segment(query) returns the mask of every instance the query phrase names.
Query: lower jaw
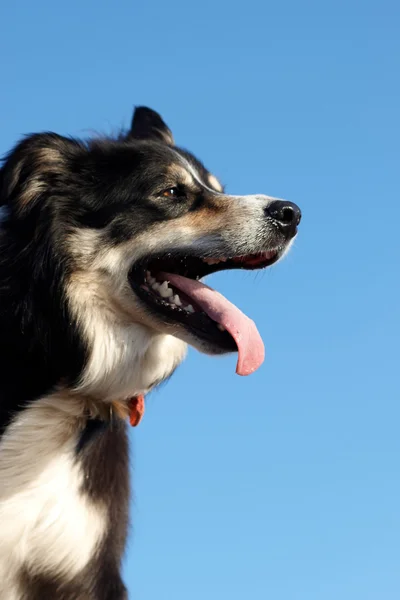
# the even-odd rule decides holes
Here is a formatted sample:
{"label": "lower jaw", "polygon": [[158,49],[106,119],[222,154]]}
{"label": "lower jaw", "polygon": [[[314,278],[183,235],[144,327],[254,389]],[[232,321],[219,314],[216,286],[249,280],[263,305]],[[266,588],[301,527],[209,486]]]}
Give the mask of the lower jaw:
{"label": "lower jaw", "polygon": [[209,318],[205,313],[199,310],[189,313],[180,307],[173,308],[162,299],[147,291],[141,285],[131,285],[135,293],[145,306],[147,314],[153,315],[157,322],[162,321],[162,329],[201,351],[208,354],[223,354],[237,351],[237,347],[235,342],[229,333],[225,330],[221,330],[216,323]]}
{"label": "lower jaw", "polygon": [[[172,274],[189,279],[199,280],[208,274],[223,270],[237,269],[250,270],[258,270],[269,266],[279,259],[279,250],[271,251],[249,256],[240,256],[230,259],[201,259],[186,257],[174,260],[162,258],[150,260],[145,265],[134,267],[130,274],[130,283],[133,290],[143,303],[150,318],[154,314],[155,325],[160,331],[164,330],[169,333],[175,329],[174,336],[205,352],[215,354],[219,353],[236,352],[238,348],[232,336],[209,317],[199,307],[193,306],[193,301],[171,285],[174,295],[180,296],[178,305],[160,294],[153,287],[154,283],[159,285],[164,283],[168,286],[168,273],[172,279]],[[208,269],[204,269],[204,263],[208,264]],[[157,281],[157,274],[161,279]],[[193,264],[189,261],[198,261]],[[177,263],[181,272],[178,272]],[[197,277],[192,275],[197,272]]]}

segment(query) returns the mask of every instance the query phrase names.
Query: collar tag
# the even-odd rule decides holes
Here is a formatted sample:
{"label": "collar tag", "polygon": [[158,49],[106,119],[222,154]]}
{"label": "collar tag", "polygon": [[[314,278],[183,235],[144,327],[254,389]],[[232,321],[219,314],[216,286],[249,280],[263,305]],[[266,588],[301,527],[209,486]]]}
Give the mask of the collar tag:
{"label": "collar tag", "polygon": [[145,411],[144,395],[140,394],[140,395],[134,397],[129,400],[129,416],[130,426],[134,427],[138,426],[142,419]]}

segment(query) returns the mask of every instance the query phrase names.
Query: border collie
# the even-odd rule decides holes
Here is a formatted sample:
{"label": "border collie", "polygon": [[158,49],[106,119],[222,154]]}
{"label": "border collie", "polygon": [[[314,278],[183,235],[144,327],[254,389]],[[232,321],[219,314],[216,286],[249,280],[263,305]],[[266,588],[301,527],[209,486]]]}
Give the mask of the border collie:
{"label": "border collie", "polygon": [[259,269],[272,265],[285,254],[296,234],[301,215],[297,205],[263,195],[235,196],[225,193],[221,184],[192,154],[175,145],[171,132],[158,114],[146,107],[135,109],[130,130],[116,139],[97,139],[84,142],[51,133],[32,134],[21,141],[4,159],[0,172],[1,229],[0,234],[0,598],[4,600],[120,600],[128,598],[120,573],[127,529],[129,485],[126,421],[130,414],[133,425],[141,419],[144,396],[171,375],[184,358],[188,344],[207,354],[238,352],[237,374],[248,375],[260,366],[264,356],[263,345],[254,323],[221,295],[200,281],[208,274],[227,269]]}

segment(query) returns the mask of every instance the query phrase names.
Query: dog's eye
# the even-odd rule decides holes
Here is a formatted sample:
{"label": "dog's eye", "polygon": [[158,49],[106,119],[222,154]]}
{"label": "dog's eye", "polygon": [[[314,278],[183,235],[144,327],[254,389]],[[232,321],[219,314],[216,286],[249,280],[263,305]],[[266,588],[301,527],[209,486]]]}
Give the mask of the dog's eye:
{"label": "dog's eye", "polygon": [[166,189],[162,194],[164,197],[176,199],[185,197],[185,193],[183,189],[177,186],[173,187],[171,187]]}

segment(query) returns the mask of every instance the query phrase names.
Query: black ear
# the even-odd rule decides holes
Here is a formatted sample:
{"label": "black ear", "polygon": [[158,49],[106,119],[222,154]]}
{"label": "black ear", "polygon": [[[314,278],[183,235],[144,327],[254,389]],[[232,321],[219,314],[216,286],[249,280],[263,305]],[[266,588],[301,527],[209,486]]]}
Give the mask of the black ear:
{"label": "black ear", "polygon": [[53,133],[41,133],[31,135],[22,140],[6,157],[3,167],[0,172],[0,205],[6,204],[17,214],[21,215],[35,207],[39,199],[45,196],[51,189],[54,196],[62,185],[66,190],[71,178],[69,165],[81,151],[80,143]]}
{"label": "black ear", "polygon": [[133,116],[130,130],[126,138],[145,139],[159,141],[163,142],[169,145],[174,145],[174,141],[172,133],[159,114],[151,109],[144,107],[136,107]]}

